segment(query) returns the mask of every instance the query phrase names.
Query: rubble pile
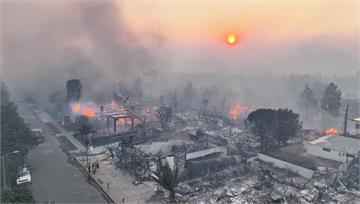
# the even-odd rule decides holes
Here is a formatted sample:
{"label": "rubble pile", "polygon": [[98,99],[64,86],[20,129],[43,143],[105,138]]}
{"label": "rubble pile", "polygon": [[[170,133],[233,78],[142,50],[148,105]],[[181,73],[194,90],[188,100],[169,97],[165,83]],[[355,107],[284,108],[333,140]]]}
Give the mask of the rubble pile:
{"label": "rubble pile", "polygon": [[360,180],[359,169],[359,160],[357,159],[353,159],[355,160],[352,160],[343,173],[340,179],[343,184],[345,185],[348,190],[360,190],[360,185],[359,178]]}
{"label": "rubble pile", "polygon": [[273,171],[267,171],[263,163],[254,161],[250,167],[241,170],[240,165],[226,169],[210,175],[182,182],[178,187],[177,190],[188,203],[273,203],[277,202],[298,203],[335,203],[341,201],[353,201],[357,197],[352,193],[340,192],[330,185],[323,181],[324,177],[318,177],[307,180],[294,174],[290,174],[286,170],[273,168]]}
{"label": "rubble pile", "polygon": [[[319,143],[311,143],[316,139],[320,141],[328,134],[335,134],[337,129],[329,127],[333,132],[311,129],[296,131],[296,135],[289,134],[293,131],[292,122],[285,123],[269,122],[266,114],[260,116],[265,118],[253,124],[246,120],[254,109],[238,102],[240,95],[236,94],[232,97],[225,95],[220,98],[215,97],[216,90],[201,90],[197,95],[202,98],[191,99],[194,94],[191,83],[185,87],[184,94],[177,94],[176,89],[161,95],[158,101],[152,93],[150,97],[137,88],[133,90],[121,89],[119,93],[114,92],[114,99],[103,99],[101,104],[90,101],[82,101],[75,97],[76,101],[68,104],[71,114],[64,116],[64,126],[70,126],[69,131],[76,131],[75,137],[85,145],[90,145],[90,154],[103,154],[113,162],[110,163],[134,179],[133,184],[158,182],[154,187],[157,193],[149,202],[158,203],[167,203],[169,196],[173,196],[175,191],[178,203],[323,203],[350,203],[352,199],[360,194],[359,161],[354,153],[360,150],[352,143],[345,146],[345,142],[326,143],[323,147]],[[176,176],[168,174],[164,176],[175,184],[169,190],[162,181],[167,181],[158,172],[163,161],[167,162],[170,169],[180,173]],[[341,158],[346,156],[346,162],[334,157],[337,155]],[[285,115],[278,113],[277,117],[286,119]],[[98,149],[99,145],[107,148],[104,150]],[[346,152],[351,146],[355,150]],[[336,139],[343,135],[337,134]],[[278,145],[268,145],[276,142]],[[295,137],[288,138],[287,134]],[[355,159],[350,162],[350,157]],[[76,84],[75,89],[80,87]]]}
{"label": "rubble pile", "polygon": [[176,120],[178,120],[183,126],[187,126],[188,128],[193,127],[201,127],[203,125],[201,121],[199,119],[198,113],[194,112],[180,112],[175,114]]}
{"label": "rubble pile", "polygon": [[220,137],[225,139],[228,143],[230,148],[235,148],[237,151],[249,153],[257,151],[256,150],[260,145],[259,141],[257,141],[257,138],[244,126],[240,126],[239,124],[239,127],[235,127],[229,126],[216,131],[211,131],[210,134],[216,135]]}

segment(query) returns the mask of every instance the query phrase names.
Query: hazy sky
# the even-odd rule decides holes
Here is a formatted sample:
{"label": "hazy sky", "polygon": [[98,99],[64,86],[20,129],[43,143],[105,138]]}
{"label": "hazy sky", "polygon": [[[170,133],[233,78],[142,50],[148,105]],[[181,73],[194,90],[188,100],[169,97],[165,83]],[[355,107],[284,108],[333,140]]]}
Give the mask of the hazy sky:
{"label": "hazy sky", "polygon": [[[222,68],[215,67],[215,70],[240,70],[244,71],[253,70],[278,73],[304,73],[314,73],[321,72],[333,74],[353,74],[359,63],[359,25],[360,13],[359,1],[353,0],[343,0],[335,1],[329,0],[295,1],[283,0],[241,1],[227,0],[223,1],[203,0],[168,1],[164,0],[146,1],[128,1],[121,3],[128,24],[134,31],[145,39],[148,31],[159,32],[167,41],[169,45],[176,46],[177,53],[185,52],[174,60],[179,64],[185,61],[190,63],[210,64],[219,64]],[[224,42],[225,35],[230,32],[234,32],[239,35],[240,41],[237,45],[230,48]]]}
{"label": "hazy sky", "polygon": [[[278,74],[305,73],[316,73],[346,75],[354,75],[359,65],[359,22],[360,3],[356,0],[307,0],[301,1],[279,0],[246,1],[224,0],[128,0],[124,1],[92,0],[2,0],[1,5],[1,56],[3,79],[28,88],[39,83],[57,87],[63,85],[65,80],[77,77],[86,79],[96,83],[101,79],[112,80],[125,80],[151,69],[179,72],[213,72],[218,73],[261,72]],[[223,41],[227,32],[235,32],[240,36],[240,42],[234,46],[230,46]]]}
{"label": "hazy sky", "polygon": [[359,12],[359,1],[355,0],[302,0],[298,1],[292,0],[225,0],[221,1],[215,0],[176,0],[172,1],[164,0],[141,1],[137,0],[128,0],[122,2],[123,10],[130,26],[135,30],[141,31],[152,30],[160,30],[170,39],[176,42],[197,43],[208,43],[215,44],[221,40],[227,32],[236,32],[244,37],[244,41],[255,36],[261,36],[262,40],[267,40],[284,42],[294,40],[299,40],[318,35],[328,34],[343,37],[355,37],[358,28]]}

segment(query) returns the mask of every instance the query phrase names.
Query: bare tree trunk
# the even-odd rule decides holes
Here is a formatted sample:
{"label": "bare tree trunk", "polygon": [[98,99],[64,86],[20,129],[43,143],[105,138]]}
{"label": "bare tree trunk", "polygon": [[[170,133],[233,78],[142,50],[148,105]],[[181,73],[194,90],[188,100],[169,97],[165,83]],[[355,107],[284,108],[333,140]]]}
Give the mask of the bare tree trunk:
{"label": "bare tree trunk", "polygon": [[170,203],[176,203],[175,196],[175,192],[173,189],[171,192],[170,190],[169,197]]}

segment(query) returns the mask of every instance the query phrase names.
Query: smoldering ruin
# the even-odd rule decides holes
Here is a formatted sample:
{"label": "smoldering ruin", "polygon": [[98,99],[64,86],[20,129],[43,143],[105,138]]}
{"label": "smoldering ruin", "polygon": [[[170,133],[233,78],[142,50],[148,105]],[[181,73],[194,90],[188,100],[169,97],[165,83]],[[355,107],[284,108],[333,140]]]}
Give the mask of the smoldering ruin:
{"label": "smoldering ruin", "polygon": [[[3,15],[15,21],[3,21],[3,32],[4,80],[14,92],[13,98],[33,105],[54,119],[55,128],[62,130],[55,135],[75,147],[69,151],[86,169],[89,161],[97,161],[125,174],[138,190],[150,186],[153,193],[145,202],[163,203],[175,201],[181,203],[347,203],[359,201],[359,161],[360,145],[359,73],[354,69],[358,64],[353,55],[354,47],[350,45],[344,49],[345,57],[340,56],[339,63],[343,60],[350,74],[301,74],[301,69],[284,74],[252,71],[253,65],[239,64],[235,68],[244,67],[243,71],[221,70],[230,65],[219,57],[204,57],[209,63],[178,62],[170,60],[174,50],[168,49],[167,40],[161,32],[153,31],[146,35],[151,43],[146,44],[138,33],[133,33],[122,12],[121,4],[117,4],[113,1],[74,1],[65,3],[57,2],[53,5],[36,3],[31,9],[28,2],[8,3]],[[27,25],[22,29],[31,30],[30,34],[21,32],[20,26],[25,18],[31,18],[34,24]],[[289,66],[286,62],[277,63],[282,60],[275,60],[273,66]],[[10,15],[14,10],[23,12],[18,16]],[[197,68],[208,65],[209,69]],[[302,60],[303,52],[299,58],[295,62]],[[51,20],[43,20],[45,15]],[[334,53],[340,51],[334,48]]]}
{"label": "smoldering ruin", "polygon": [[[84,162],[84,156],[102,161],[111,160],[111,164],[119,171],[126,172],[136,185],[144,183],[153,187],[155,194],[146,202],[167,202],[167,196],[180,202],[189,203],[205,202],[210,203],[237,203],[294,202],[310,203],[315,202],[352,202],[358,198],[358,155],[360,142],[358,128],[360,120],[353,117],[358,108],[354,107],[349,111],[348,104],[344,114],[345,122],[340,113],[338,118],[322,114],[324,122],[315,127],[310,128],[303,124],[298,114],[289,109],[257,109],[244,103],[232,103],[233,97],[224,98],[220,103],[212,104],[212,98],[216,101],[219,93],[198,95],[196,86],[188,81],[181,91],[172,90],[162,95],[156,100],[147,95],[147,89],[143,87],[143,78],[135,77],[132,87],[121,82],[116,92],[102,99],[103,103],[84,99],[82,96],[86,90],[80,79],[71,79],[66,82],[66,100],[56,118],[71,135],[86,148],[86,152],[78,153]],[[176,174],[174,188],[170,189],[161,182],[160,166],[166,165]],[[319,113],[310,113],[303,112],[300,117],[308,117],[316,121]],[[176,196],[171,197],[171,192],[176,192]],[[277,114],[275,118],[271,119],[271,114]],[[277,121],[275,126],[270,122]]]}

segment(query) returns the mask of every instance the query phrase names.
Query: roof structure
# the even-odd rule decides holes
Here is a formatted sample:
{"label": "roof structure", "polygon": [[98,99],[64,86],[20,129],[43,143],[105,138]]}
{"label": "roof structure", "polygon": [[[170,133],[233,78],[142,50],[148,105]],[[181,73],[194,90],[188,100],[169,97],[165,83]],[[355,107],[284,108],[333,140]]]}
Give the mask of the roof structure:
{"label": "roof structure", "polygon": [[356,155],[360,149],[360,139],[358,139],[342,136],[336,135],[330,134],[332,135],[327,135],[319,138],[310,142],[309,143],[309,144],[324,147],[329,149],[336,150],[348,153],[354,155]]}
{"label": "roof structure", "polygon": [[360,116],[359,118],[351,119],[349,119],[355,122],[360,122]]}
{"label": "roof structure", "polygon": [[113,118],[117,118],[130,117],[131,114],[129,110],[122,108],[113,107],[109,106],[104,106],[104,110],[102,114],[106,116],[113,117]]}

